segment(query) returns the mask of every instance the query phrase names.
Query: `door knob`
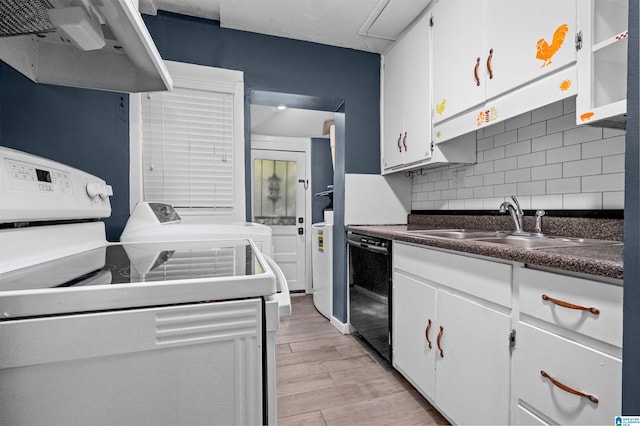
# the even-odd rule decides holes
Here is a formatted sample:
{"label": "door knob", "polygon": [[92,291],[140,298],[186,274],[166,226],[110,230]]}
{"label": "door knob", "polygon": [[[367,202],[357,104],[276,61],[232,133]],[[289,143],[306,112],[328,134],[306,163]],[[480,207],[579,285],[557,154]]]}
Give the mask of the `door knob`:
{"label": "door knob", "polygon": [[300,227],[298,229],[298,233],[299,235],[303,235],[304,233],[304,228]]}

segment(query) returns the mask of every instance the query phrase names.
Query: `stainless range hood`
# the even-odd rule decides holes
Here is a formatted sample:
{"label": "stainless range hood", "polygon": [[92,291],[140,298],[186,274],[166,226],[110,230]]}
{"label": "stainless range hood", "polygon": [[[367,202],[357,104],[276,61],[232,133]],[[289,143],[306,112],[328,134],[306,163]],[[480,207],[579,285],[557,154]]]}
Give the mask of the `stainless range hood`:
{"label": "stainless range hood", "polygon": [[122,92],[140,92],[172,90],[172,80],[137,9],[137,1],[127,0],[3,0],[0,6],[0,58],[5,62],[35,82]]}

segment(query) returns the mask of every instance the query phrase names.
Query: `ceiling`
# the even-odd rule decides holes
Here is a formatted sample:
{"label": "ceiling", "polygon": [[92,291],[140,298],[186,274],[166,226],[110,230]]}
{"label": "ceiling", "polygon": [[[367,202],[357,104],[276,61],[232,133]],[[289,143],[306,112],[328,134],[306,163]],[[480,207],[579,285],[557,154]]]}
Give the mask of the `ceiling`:
{"label": "ceiling", "polygon": [[139,0],[140,13],[156,14],[158,10],[162,10],[219,21],[221,27],[301,40],[371,52],[382,53],[414,19],[421,13],[431,0]]}
{"label": "ceiling", "polygon": [[251,120],[251,133],[270,136],[298,137],[302,138],[317,137],[323,137],[328,138],[328,134],[324,134],[325,121],[334,120],[334,113],[330,112],[291,108],[281,110],[273,106],[258,105],[252,104],[250,108]]}

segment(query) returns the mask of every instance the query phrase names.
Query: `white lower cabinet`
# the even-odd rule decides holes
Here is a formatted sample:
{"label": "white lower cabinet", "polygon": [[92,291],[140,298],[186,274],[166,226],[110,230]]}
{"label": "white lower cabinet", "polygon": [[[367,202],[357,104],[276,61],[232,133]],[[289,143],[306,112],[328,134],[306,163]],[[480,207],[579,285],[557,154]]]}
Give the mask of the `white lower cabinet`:
{"label": "white lower cabinet", "polygon": [[614,417],[621,414],[622,350],[622,281],[604,281],[527,268],[521,263],[503,263],[394,241],[393,251],[392,335],[394,367],[453,424],[523,424],[534,425],[557,424],[612,424]]}
{"label": "white lower cabinet", "polygon": [[517,267],[514,274],[515,285],[519,290],[518,304],[520,313],[516,326],[516,343],[513,353],[512,393],[515,414],[513,424],[538,424],[542,421],[551,424],[612,424],[614,417],[621,414],[622,364],[621,356],[622,336],[622,288],[620,284],[603,282],[553,273]]}
{"label": "white lower cabinet", "polygon": [[[511,293],[511,266],[404,244],[394,244],[393,301],[392,309],[393,357],[394,367],[399,371],[452,422],[458,424],[509,424],[509,397],[510,363],[509,340],[511,320],[508,307],[493,306],[492,301],[479,299],[458,290],[462,288],[486,289],[485,283],[492,282],[494,287],[489,293]],[[452,268],[450,274],[446,274],[447,268]],[[497,297],[508,301],[508,297]]]}

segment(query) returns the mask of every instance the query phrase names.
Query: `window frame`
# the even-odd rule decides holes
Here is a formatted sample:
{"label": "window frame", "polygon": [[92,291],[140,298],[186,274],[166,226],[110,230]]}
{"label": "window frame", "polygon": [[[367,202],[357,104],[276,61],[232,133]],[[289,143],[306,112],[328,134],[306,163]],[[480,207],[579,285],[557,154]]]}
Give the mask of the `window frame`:
{"label": "window frame", "polygon": [[[213,218],[218,222],[236,222],[245,220],[246,191],[245,184],[244,87],[243,72],[199,65],[170,61],[164,61],[174,83],[174,87],[181,87],[222,92],[233,95],[233,173],[235,197],[232,210],[221,211],[214,209],[176,209],[183,218],[200,219]],[[144,201],[143,186],[143,163],[142,112],[141,99],[146,93],[129,94],[130,108],[129,112],[130,160],[130,214],[138,203]]]}

